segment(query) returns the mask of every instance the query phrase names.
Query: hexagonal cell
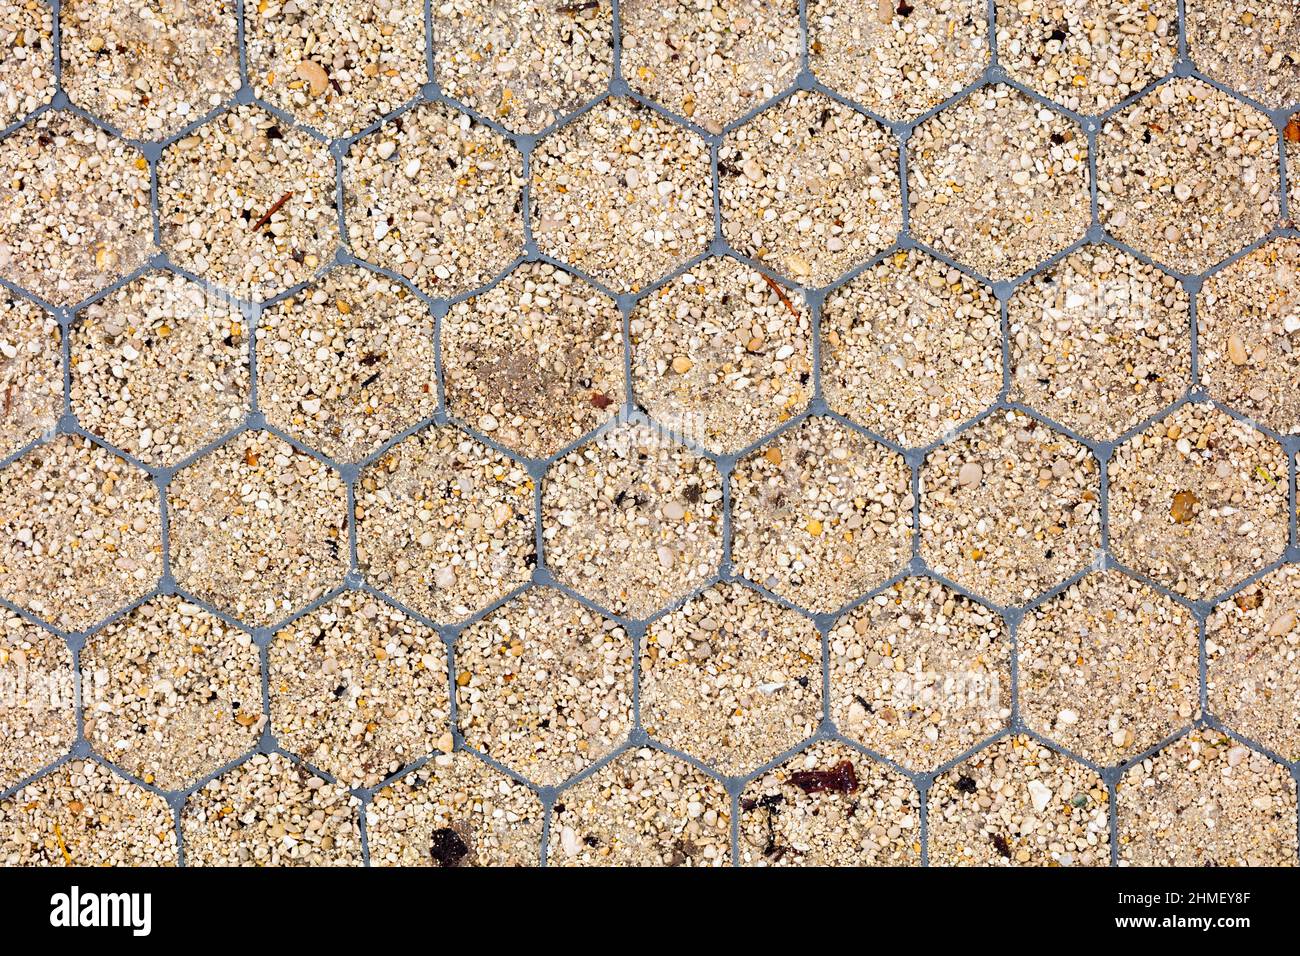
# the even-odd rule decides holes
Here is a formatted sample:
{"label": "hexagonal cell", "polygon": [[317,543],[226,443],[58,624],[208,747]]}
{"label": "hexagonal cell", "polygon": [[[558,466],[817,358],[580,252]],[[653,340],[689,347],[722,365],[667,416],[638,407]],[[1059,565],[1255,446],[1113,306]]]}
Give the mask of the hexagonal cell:
{"label": "hexagonal cell", "polygon": [[602,3],[555,4],[552,0],[441,0],[433,5],[434,70],[444,92],[508,128],[536,134],[602,91],[610,83],[612,6]]}
{"label": "hexagonal cell", "polygon": [[805,286],[822,286],[894,242],[902,223],[897,143],[877,122],[819,93],[799,91],[728,134],[718,151],[719,190],[723,233],[737,252],[765,262]]}
{"label": "hexagonal cell", "polygon": [[1116,792],[1120,866],[1296,866],[1296,784],[1285,767],[1215,731],[1203,729],[1191,733],[1134,766],[1120,778]]}
{"label": "hexagonal cell", "polygon": [[147,161],[137,150],[106,134],[81,117],[61,109],[44,113],[0,142],[0,276],[30,290],[56,306],[78,302],[142,265],[152,249],[152,227],[149,207],[150,179]]}
{"label": "hexagonal cell", "polygon": [[0,126],[6,126],[46,102],[54,94],[52,19],[51,9],[45,4],[23,0],[0,0],[0,50],[4,51],[0,59],[0,90],[4,91],[0,104]]}
{"label": "hexagonal cell", "polygon": [[660,751],[644,748],[625,751],[602,769],[560,793],[553,809],[547,860],[551,866],[634,866],[657,867],[698,866],[720,867],[730,864],[730,800],[721,784],[684,761]]}
{"label": "hexagonal cell", "polygon": [[71,631],[87,629],[116,609],[143,596],[153,587],[162,571],[158,490],[147,475],[116,455],[78,436],[63,435],[34,448],[0,472],[0,510],[5,515],[0,527],[0,595],[60,628]]}
{"label": "hexagonal cell", "polygon": [[799,13],[797,0],[726,0],[710,3],[688,0],[630,0],[621,7],[622,49],[621,68],[633,89],[717,133],[788,86],[799,69],[801,48]]}
{"label": "hexagonal cell", "polygon": [[467,745],[495,758],[541,786],[554,786],[610,753],[623,742],[632,726],[632,643],[624,629],[557,591],[547,588],[532,588],[460,633],[455,644],[459,728]]}
{"label": "hexagonal cell", "polygon": [[813,734],[821,720],[821,638],[811,621],[739,583],[719,583],[650,625],[642,649],[640,721],[652,737],[678,750],[689,752],[720,772],[734,777],[752,771]]}
{"label": "hexagonal cell", "polygon": [[1052,4],[1014,3],[1000,4],[997,9],[997,36],[999,61],[1010,77],[1035,89],[1069,109],[1086,114],[1100,114],[1172,70],[1177,53],[1177,3],[1173,0],[1059,0]]}
{"label": "hexagonal cell", "polygon": [[810,317],[801,294],[784,288],[758,271],[731,258],[711,258],[702,261],[638,303],[630,319],[634,386],[637,398],[655,421],[717,453],[736,453],[803,409],[812,395],[812,338]]}
{"label": "hexagonal cell", "polygon": [[508,866],[536,866],[540,861],[543,806],[529,789],[464,751],[436,756],[419,769],[379,790],[365,809],[371,866],[503,867]]}
{"label": "hexagonal cell", "polygon": [[178,852],[172,813],[164,798],[118,777],[108,769],[90,760],[73,760],[39,778],[0,803],[0,863],[9,866],[177,866]]}
{"label": "hexagonal cell", "polygon": [[369,788],[438,747],[450,748],[447,663],[445,647],[435,632],[370,594],[352,591],[340,594],[321,607],[278,631],[270,645],[268,657],[272,727],[279,745],[335,777],[343,785]]}
{"label": "hexagonal cell", "polygon": [[159,214],[163,247],[178,265],[215,284],[250,300],[266,299],[312,276],[333,254],[338,242],[334,163],[325,145],[256,106],[238,106],[166,148],[158,165]]}
{"label": "hexagonal cell", "polygon": [[222,0],[200,5],[170,0],[141,0],[125,5],[108,0],[71,0],[61,5],[61,48],[62,82],[72,101],[116,127],[124,135],[140,139],[159,139],[197,120],[235,93],[240,84],[235,2]]}
{"label": "hexagonal cell", "polygon": [[548,457],[614,416],[623,402],[625,391],[621,316],[611,300],[568,273],[547,263],[533,262],[522,264],[500,283],[474,297],[455,304],[442,321],[441,334],[445,397],[449,412],[470,426],[532,458]]}
{"label": "hexagonal cell", "polygon": [[61,349],[61,332],[57,320],[30,302],[0,291],[0,396],[0,458],[6,457],[55,427],[62,412],[63,368]]}
{"label": "hexagonal cell", "polygon": [[246,431],[177,473],[168,487],[171,564],[178,585],[255,627],[269,625],[321,595],[340,581],[348,565],[346,490],[339,474],[268,431]]}
{"label": "hexagonal cell", "polygon": [[540,250],[568,263],[618,292],[636,291],[659,278],[682,261],[702,252],[713,235],[713,205],[708,145],[700,137],[628,97],[610,97],[541,141],[531,157],[532,232]]}
{"label": "hexagonal cell", "polygon": [[808,749],[750,782],[740,796],[740,831],[738,848],[742,865],[749,866],[818,867],[823,866],[917,866],[921,858],[919,796],[909,779],[840,742],[815,742]]}
{"label": "hexagonal cell", "polygon": [[1006,625],[997,614],[929,578],[909,577],[860,605],[836,623],[829,636],[830,655],[831,717],[840,732],[910,769],[922,772],[951,760],[1003,728],[1011,716],[1010,643]]}
{"label": "hexagonal cell", "polygon": [[344,165],[344,205],[349,241],[357,255],[403,276],[431,295],[453,296],[486,283],[520,254],[524,240],[521,216],[523,159],[509,141],[488,127],[443,104],[426,103],[390,121],[351,146]]}
{"label": "hexagonal cell", "polygon": [[84,734],[98,753],[130,774],[165,790],[182,790],[253,748],[264,725],[259,654],[248,635],[177,596],[161,596],[150,600],[89,639],[82,653]]}
{"label": "hexagonal cell", "polygon": [[830,408],[905,446],[929,445],[997,399],[1002,385],[1001,325],[998,304],[990,289],[921,251],[900,251],[859,275],[827,297],[821,316],[823,387]]}
{"label": "hexagonal cell", "polygon": [[426,78],[424,6],[421,0],[334,0],[330,4],[260,3],[245,9],[245,22],[249,78],[258,96],[332,137],[348,136],[417,95]]}
{"label": "hexagonal cell", "polygon": [[1089,180],[1086,139],[1075,123],[1006,85],[981,88],[954,106],[947,107],[917,127],[909,141],[909,175],[910,225],[917,238],[994,280],[1012,279],[1083,235],[1089,224]]}
{"label": "hexagonal cell", "polygon": [[1086,438],[1111,441],[1182,396],[1191,384],[1189,296],[1175,279],[1113,247],[1088,244],[1019,287],[1008,303],[1012,372],[1009,399],[1029,405]]}
{"label": "hexagonal cell", "polygon": [[363,472],[356,493],[358,565],[373,583],[409,607],[442,623],[469,617],[528,580],[535,562],[534,483],[522,466],[450,427],[426,428],[395,445]]}
{"label": "hexagonal cell", "polygon": [[1216,79],[1271,108],[1281,108],[1300,100],[1300,55],[1296,51],[1296,37],[1300,27],[1300,13],[1294,5],[1263,0],[1186,0],[1186,23],[1188,53],[1199,69]]}
{"label": "hexagonal cell", "polygon": [[1019,666],[1019,707],[1026,726],[1098,765],[1113,765],[1150,748],[1199,716],[1199,647],[1196,623],[1190,612],[1169,598],[1117,571],[1088,574],[1052,599],[1026,613],[1017,631]]}
{"label": "hexagonal cell", "polygon": [[1300,240],[1281,238],[1268,242],[1207,279],[1197,300],[1198,357],[1201,382],[1207,386],[1212,396],[1249,415],[1253,419],[1283,434],[1300,433],[1300,391],[1295,386],[1300,377],[1300,294],[1297,290],[1297,278],[1300,274]]}
{"label": "hexagonal cell", "polygon": [[260,313],[256,336],[259,405],[269,423],[285,430],[337,460],[357,460],[406,428],[433,415],[438,405],[434,319],[426,304],[400,283],[378,273],[355,266],[344,266],[330,271],[318,283]]}
{"label": "hexagonal cell", "polygon": [[902,457],[830,418],[812,416],[740,461],[732,477],[733,511],[733,555],[736,573],[813,612],[829,613],[900,570],[910,553],[912,502],[909,471]]}
{"label": "hexagonal cell", "polygon": [[171,465],[203,448],[239,424],[248,408],[249,386],[247,326],[239,309],[179,275],[152,271],[87,307],[71,330],[71,403],[81,425],[149,465]]}
{"label": "hexagonal cell", "polygon": [[1021,604],[1090,564],[1100,546],[1099,465],[1087,448],[1018,411],[997,411],[927,457],[921,480],[921,555],[933,570],[1000,605]]}
{"label": "hexagonal cell", "polygon": [[545,477],[542,500],[546,564],[559,581],[618,614],[643,618],[701,585],[717,571],[722,555],[722,482],[716,466],[650,425],[632,423],[619,426],[554,463]]}
{"label": "hexagonal cell", "polygon": [[1100,220],[1113,237],[1184,273],[1199,273],[1268,232],[1280,214],[1276,131],[1267,116],[1195,78],[1173,79],[1107,120],[1099,134],[1097,166]]}
{"label": "hexagonal cell", "polygon": [[945,100],[979,77],[988,60],[987,6],[979,0],[918,0],[914,4],[882,0],[869,4],[858,0],[809,0],[807,13],[810,66],[822,82],[886,118],[897,121],[910,121]]}
{"label": "hexagonal cell", "polygon": [[0,738],[6,742],[0,750],[0,792],[35,773],[68,751],[77,736],[75,713],[75,674],[72,654],[65,641],[5,610],[0,621],[0,684],[6,691],[0,698]]}
{"label": "hexagonal cell", "polygon": [[1279,557],[1288,543],[1287,458],[1273,440],[1207,404],[1185,405],[1117,448],[1110,465],[1110,542],[1113,553],[1120,562],[1192,599],[1211,597]]}
{"label": "hexagonal cell", "polygon": [[1300,630],[1297,626],[1297,616],[1300,612],[1300,565],[1289,564],[1269,573],[1218,606],[1206,621],[1209,710],[1230,729],[1245,736],[1289,760],[1300,758],[1300,670],[1296,663],[1300,655]]}
{"label": "hexagonal cell", "polygon": [[1026,736],[1007,736],[936,778],[928,794],[929,859],[932,866],[1104,866],[1109,864],[1109,796],[1100,776]]}
{"label": "hexagonal cell", "polygon": [[358,817],[359,801],[342,787],[315,776],[304,766],[277,753],[255,755],[246,762],[211,781],[190,796],[181,813],[181,825],[188,866],[358,866],[362,863]]}

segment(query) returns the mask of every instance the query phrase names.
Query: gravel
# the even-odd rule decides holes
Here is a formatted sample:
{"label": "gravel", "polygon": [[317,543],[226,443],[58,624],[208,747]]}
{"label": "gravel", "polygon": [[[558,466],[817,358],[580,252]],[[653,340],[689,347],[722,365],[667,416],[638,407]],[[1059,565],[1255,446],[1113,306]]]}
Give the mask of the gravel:
{"label": "gravel", "polygon": [[499,760],[540,786],[555,786],[609,754],[622,743],[632,726],[632,643],[625,630],[558,591],[547,588],[533,588],[466,628],[456,639],[455,660],[459,728],[468,745]]}
{"label": "gravel", "polygon": [[803,286],[821,286],[893,243],[901,224],[897,142],[880,124],[819,93],[799,91],[759,114],[752,121],[728,134],[718,152],[719,192],[723,234],[739,253],[761,261]]}
{"label": "gravel", "polygon": [[630,319],[633,385],[637,399],[651,416],[670,430],[717,453],[737,453],[805,408],[812,395],[812,323],[802,295],[732,258],[708,258],[695,265],[639,302]]}
{"label": "gravel", "polygon": [[650,625],[642,652],[640,714],[644,728],[654,738],[697,757],[726,775],[746,775],[813,734],[821,718],[821,638],[811,621],[739,583],[717,584]]}
{"label": "gravel", "polygon": [[1010,280],[1083,235],[1088,223],[1088,173],[1086,140],[1076,124],[1007,85],[980,88],[958,104],[927,119],[914,131],[908,145],[910,224],[915,237],[994,280]]}
{"label": "gravel", "polygon": [[1167,82],[1108,120],[1099,133],[1097,165],[1100,221],[1109,234],[1170,267],[1189,273],[1200,273],[1262,235],[1276,223],[1279,211],[1276,131],[1266,116],[1195,78],[1180,78]]}

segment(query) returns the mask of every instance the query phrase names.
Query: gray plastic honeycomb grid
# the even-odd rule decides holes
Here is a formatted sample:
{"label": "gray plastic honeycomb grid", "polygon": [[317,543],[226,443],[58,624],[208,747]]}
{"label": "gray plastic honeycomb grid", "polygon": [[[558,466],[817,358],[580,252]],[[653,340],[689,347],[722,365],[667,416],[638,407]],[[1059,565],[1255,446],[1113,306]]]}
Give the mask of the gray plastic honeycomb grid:
{"label": "gray plastic honeycomb grid", "polygon": [[[739,795],[744,786],[820,739],[839,741],[908,777],[917,788],[923,865],[928,865],[927,794],[936,777],[1009,734],[1023,734],[1099,773],[1109,792],[1110,865],[1118,865],[1116,785],[1125,768],[1157,752],[1197,725],[1217,730],[1282,764],[1300,782],[1300,766],[1226,727],[1209,712],[1206,679],[1206,620],[1212,607],[1282,565],[1300,563],[1296,513],[1296,461],[1300,436],[1285,436],[1214,400],[1199,385],[1195,304],[1205,275],[1180,274],[1106,234],[1098,218],[1096,147],[1101,123],[1172,77],[1193,76],[1269,116],[1278,134],[1281,223],[1207,272],[1215,273],[1275,237],[1300,235],[1289,223],[1283,136],[1291,109],[1270,109],[1198,71],[1188,57],[1184,2],[1177,3],[1178,55],[1173,70],[1102,114],[1088,117],[1066,109],[1006,75],[997,60],[994,0],[987,1],[989,62],[979,79],[909,123],[888,121],[820,83],[809,70],[806,0],[799,0],[801,68],[791,86],[714,134],[630,89],[621,76],[620,0],[613,0],[613,77],[608,89],[537,135],[519,135],[443,94],[435,81],[424,85],[419,96],[350,136],[331,140],[254,95],[248,81],[243,0],[236,0],[241,87],[227,103],[159,142],[126,139],[108,124],[70,102],[62,86],[60,54],[60,0],[44,0],[52,9],[56,92],[50,101],[0,133],[6,136],[48,110],[67,109],[140,150],[149,162],[154,243],[160,247],[157,165],[163,149],[234,105],[252,103],[329,145],[335,166],[340,243],[335,259],[310,280],[261,302],[244,302],[177,266],[161,251],[133,272],[77,305],[59,308],[1,278],[0,285],[54,314],[62,329],[64,395],[58,434],[78,434],[126,459],[152,476],[160,497],[163,573],[155,589],[86,631],[63,632],[1,597],[0,606],[64,638],[72,651],[76,676],[77,740],[68,754],[0,793],[2,800],[71,759],[92,759],[135,784],[162,796],[172,809],[182,865],[181,811],[189,795],[257,753],[277,753],[306,764],[277,744],[270,720],[266,649],[274,632],[348,590],[370,593],[438,632],[447,647],[452,732],[457,746],[535,791],[545,810],[539,860],[545,864],[553,806],[559,794],[631,748],[648,746],[673,754],[722,782],[731,798],[731,864],[738,865]],[[721,231],[717,152],[724,135],[797,90],[816,90],[879,122],[898,139],[903,224],[894,244],[822,288],[802,289],[812,317],[814,397],[804,411],[737,454],[717,455],[675,435],[698,454],[715,462],[723,478],[723,556],[717,574],[701,587],[643,620],[616,616],[556,580],[546,567],[541,515],[542,485],[548,465],[624,421],[651,422],[634,400],[627,325],[632,306],[707,256],[728,255],[774,278],[781,278],[769,267],[730,248]],[[619,415],[547,459],[527,459],[446,414],[439,345],[438,414],[395,435],[359,463],[338,463],[265,421],[257,406],[256,328],[262,310],[297,294],[333,265],[356,264],[401,282],[427,305],[435,319],[435,338],[450,306],[497,285],[522,262],[547,262],[583,279],[615,300],[622,316],[626,393]],[[919,249],[991,287],[1000,305],[1003,383],[999,400],[931,445],[907,449],[831,411],[823,398],[820,377],[820,315],[825,296],[898,250]],[[733,573],[730,557],[731,522],[730,475],[739,458],[812,415],[826,415],[902,455],[911,471],[912,557],[908,568],[833,613],[812,613]],[[1016,631],[1021,618],[1092,571],[1115,567],[1189,609],[1197,622],[1200,651],[1200,718],[1119,766],[1099,766],[1068,751],[1024,725],[1018,708]],[[1088,243],[1102,243],[1121,250],[1177,279],[1190,296],[1191,386],[1185,395],[1112,441],[1093,441],[1008,397],[1011,382],[1007,300],[1017,288]],[[1109,551],[1107,465],[1115,448],[1173,410],[1191,402],[1208,402],[1279,442],[1288,456],[1289,545],[1281,558],[1213,598],[1193,602],[1117,562]],[[361,471],[406,437],[430,425],[450,423],[523,465],[533,479],[537,564],[531,580],[457,625],[438,625],[367,583],[357,566],[355,484]],[[929,569],[920,555],[920,469],[929,452],[997,411],[1018,410],[1085,445],[1100,463],[1102,549],[1092,565],[1021,606],[997,606]],[[618,294],[567,264],[541,253],[532,238],[528,180],[530,156],[538,141],[611,95],[627,96],[703,137],[710,147],[715,235],[708,249],[635,294]],[[907,137],[925,120],[992,82],[1009,86],[1080,125],[1087,136],[1091,224],[1085,236],[1044,260],[1016,280],[995,282],[910,236],[908,220]],[[926,576],[999,613],[1007,623],[1010,639],[1012,717],[1005,728],[933,770],[916,773],[838,733],[830,718],[828,631],[843,614],[910,575]],[[167,488],[176,472],[243,431],[263,428],[340,473],[348,488],[349,571],[342,584],[272,627],[252,628],[177,586],[169,565]],[[151,467],[82,428],[72,411],[68,330],[79,312],[147,272],[160,268],[190,279],[210,293],[237,303],[249,325],[250,411],[244,423],[173,467]],[[647,625],[718,581],[738,581],[811,619],[822,636],[822,720],[816,733],[743,778],[720,775],[696,758],[649,738],[640,721],[640,647]],[[634,728],[625,743],[557,788],[536,786],[498,761],[465,745],[457,726],[454,655],[457,634],[533,585],[549,585],[624,627],[632,643]],[[164,791],[131,775],[93,751],[83,732],[80,655],[87,638],[156,596],[176,593],[250,635],[260,651],[265,729],[256,748],[181,791]],[[351,255],[343,209],[343,160],[351,145],[389,120],[424,102],[449,104],[513,142],[523,156],[524,253],[486,285],[450,298],[431,297],[395,273]],[[365,811],[377,790],[427,763],[431,753],[371,788],[351,790],[360,801],[361,857],[370,865]],[[432,2],[424,0],[427,76],[434,77]],[[46,435],[0,460],[2,468],[51,438]],[[313,772],[333,783],[333,776],[307,764]]]}

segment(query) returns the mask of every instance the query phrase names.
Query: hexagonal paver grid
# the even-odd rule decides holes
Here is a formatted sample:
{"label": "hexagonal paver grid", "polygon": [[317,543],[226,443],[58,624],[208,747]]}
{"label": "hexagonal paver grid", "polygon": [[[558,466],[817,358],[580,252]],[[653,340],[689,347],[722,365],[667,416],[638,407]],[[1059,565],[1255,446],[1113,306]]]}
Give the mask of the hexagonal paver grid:
{"label": "hexagonal paver grid", "polygon": [[678,750],[688,752],[721,773],[733,776],[750,772],[813,734],[822,718],[821,638],[810,620],[737,583],[719,583],[650,625],[642,649],[640,717],[650,736]]}
{"label": "hexagonal paver grid", "polygon": [[75,760],[55,769],[0,803],[0,862],[7,866],[177,866],[178,852],[172,812],[163,797],[123,780],[105,767],[88,760]]}
{"label": "hexagonal paver grid", "polygon": [[913,3],[878,0],[874,3],[857,0],[809,0],[807,12],[810,66],[821,82],[895,122],[912,120],[952,96],[979,77],[988,60],[988,9],[983,0],[919,0]]}
{"label": "hexagonal paver grid", "polygon": [[829,635],[831,704],[830,715],[840,732],[910,769],[923,772],[952,759],[1003,728],[1011,716],[1010,643],[1006,625],[997,614],[929,578],[909,577],[863,603],[835,624]]}
{"label": "hexagonal paver grid", "polygon": [[1300,100],[1300,55],[1296,49],[1296,39],[1300,26],[1300,13],[1293,4],[1259,0],[1186,0],[1187,52],[1201,71],[1272,108],[1281,108]]}
{"label": "hexagonal paver grid", "polygon": [[402,430],[434,415],[438,404],[434,320],[425,303],[399,282],[361,267],[347,266],[331,270],[316,284],[260,313],[257,329],[258,399],[268,423],[284,430],[337,460],[355,460],[366,456]]}
{"label": "hexagonal paver grid", "polygon": [[316,598],[340,582],[348,564],[346,491],[339,474],[268,431],[246,431],[180,471],[168,486],[171,565],[178,585],[255,627],[269,625]]}
{"label": "hexagonal paver grid", "polygon": [[737,252],[765,262],[804,286],[822,286],[892,243],[901,224],[897,143],[877,122],[819,93],[799,91],[728,134],[718,152],[719,190],[723,233]]}
{"label": "hexagonal paver grid", "polygon": [[1300,612],[1300,565],[1291,564],[1278,568],[1217,606],[1206,622],[1208,671],[1207,676],[1209,710],[1226,726],[1289,760],[1300,759],[1300,640],[1297,616]]}
{"label": "hexagonal paver grid", "polygon": [[417,770],[379,791],[365,809],[371,866],[536,866],[540,861],[543,806],[530,790],[471,755],[461,751],[436,757]]}
{"label": "hexagonal paver grid", "polygon": [[0,141],[0,276],[32,291],[55,305],[78,302],[142,265],[152,248],[148,163],[139,152],[68,111],[50,111]]}
{"label": "hexagonal paver grid", "polygon": [[1296,291],[1300,270],[1300,241],[1290,237],[1268,242],[1207,279],[1197,301],[1199,374],[1211,395],[1284,435],[1300,432],[1300,338],[1300,292]]}
{"label": "hexagonal paver grid", "polygon": [[1176,0],[1059,0],[1054,4],[1002,2],[997,5],[999,61],[1011,78],[1028,85],[1071,110],[1087,114],[1100,114],[1171,71],[1177,54],[1178,25]]}
{"label": "hexagonal paver grid", "polygon": [[1021,604],[1090,564],[1101,545],[1098,463],[1085,447],[1018,411],[998,411],[928,455],[921,480],[921,554],[933,570],[999,604]]}
{"label": "hexagonal paver grid", "polygon": [[259,653],[247,634],[228,625],[201,608],[173,595],[153,598],[89,639],[79,658],[83,672],[82,695],[85,736],[98,753],[132,775],[166,790],[181,790],[252,749],[264,724]]}
{"label": "hexagonal paver grid", "polygon": [[125,135],[139,139],[159,139],[200,118],[234,94],[240,84],[234,0],[195,4],[165,0],[139,0],[125,5],[106,0],[70,0],[61,5],[62,42],[61,47],[62,83],[71,101],[113,125]]}
{"label": "hexagonal paver grid", "polygon": [[722,556],[722,483],[716,466],[650,425],[632,423],[619,426],[553,464],[544,479],[542,504],[546,563],[558,580],[606,608],[631,617],[643,617],[699,586],[716,571]]}
{"label": "hexagonal paver grid", "polygon": [[727,866],[730,861],[730,800],[722,785],[680,759],[657,750],[639,749],[626,751],[597,772],[562,792],[557,798],[550,827],[548,866]]}
{"label": "hexagonal paver grid", "polygon": [[554,786],[608,754],[624,741],[632,727],[632,642],[624,629],[559,592],[548,588],[532,588],[461,632],[455,644],[459,728],[467,745],[485,753],[541,786]]}
{"label": "hexagonal paver grid", "polygon": [[912,504],[909,473],[902,457],[830,418],[812,417],[785,432],[739,462],[732,477],[733,515],[733,557],[736,573],[814,612],[830,612],[899,571],[909,555]]}
{"label": "hexagonal paver grid", "polygon": [[747,866],[915,866],[921,863],[919,796],[907,778],[840,742],[819,742],[751,782],[740,795],[740,829],[738,849],[741,863]]}
{"label": "hexagonal paver grid", "polygon": [[1086,139],[1076,124],[1007,85],[984,87],[925,121],[914,132],[908,144],[910,225],[915,237],[994,280],[1012,279],[1084,234],[1089,222],[1089,182]]}
{"label": "hexagonal paver grid", "polygon": [[379,599],[354,590],[340,595],[276,633],[268,652],[268,679],[272,725],[278,743],[350,787],[371,787],[439,746],[450,747],[446,650],[437,634]]}
{"label": "hexagonal paver grid", "polygon": [[549,457],[616,414],[626,394],[621,317],[613,301],[570,274],[546,262],[520,264],[505,280],[475,297],[455,304],[441,322],[441,340],[445,395],[449,412],[471,427],[529,457]]}
{"label": "hexagonal paver grid", "polygon": [[767,432],[803,409],[813,393],[811,318],[800,293],[789,290],[749,266],[729,258],[709,258],[697,264],[639,302],[630,319],[634,387],[638,401],[658,423],[718,453],[736,453],[759,439]]}
{"label": "hexagonal paver grid", "polygon": [[1118,448],[1110,465],[1110,537],[1113,554],[1124,564],[1193,599],[1211,597],[1279,557],[1287,543],[1287,462],[1281,447],[1261,433],[1204,403],[1183,406]]}
{"label": "hexagonal paver grid", "polygon": [[265,299],[309,278],[331,258],[338,243],[334,163],[324,145],[257,106],[238,106],[166,148],[158,165],[158,198],[162,245],[175,263],[220,287],[248,299]]}
{"label": "hexagonal paver grid", "polygon": [[633,89],[714,132],[765,102],[790,84],[800,65],[800,26],[797,0],[724,0],[717,2],[690,0],[631,0],[620,7],[622,34],[621,71]]}
{"label": "hexagonal paver grid", "polygon": [[53,20],[50,8],[42,3],[34,3],[29,0],[0,0],[0,73],[0,88],[5,92],[0,101],[0,126],[6,126],[35,109],[50,98],[54,91],[52,30]]}
{"label": "hexagonal paver grid", "polygon": [[180,818],[188,866],[354,866],[362,863],[358,817],[359,801],[342,787],[314,776],[306,767],[277,754],[258,755],[206,784],[188,798]]}
{"label": "hexagonal paver grid", "polygon": [[1277,223],[1279,209],[1276,131],[1265,115],[1194,78],[1172,79],[1108,120],[1099,134],[1097,167],[1100,221],[1111,235],[1168,266],[1189,273],[1201,272],[1264,234]]}
{"label": "hexagonal paver grid", "polygon": [[524,239],[521,216],[523,159],[509,142],[490,128],[445,105],[428,102],[393,119],[352,145],[344,162],[344,205],[349,241],[358,256],[406,277],[430,295],[453,296],[484,284],[511,263],[522,250]]}
{"label": "hexagonal paver grid", "polygon": [[535,562],[534,482],[520,465],[449,426],[421,430],[391,448],[362,474],[356,493],[358,566],[370,581],[407,606],[444,624],[476,613],[528,580]]}
{"label": "hexagonal paver grid", "polygon": [[1136,764],[1120,778],[1117,788],[1117,805],[1120,865],[1140,866],[1295,866],[1297,846],[1296,825],[1296,785],[1286,768],[1217,732],[1206,729],[1189,734],[1156,755]]}
{"label": "hexagonal paver grid", "polygon": [[1108,793],[1100,776],[1026,736],[1008,736],[936,778],[929,792],[929,864],[947,866],[1106,866],[1109,861]]}
{"label": "hexagonal paver grid", "polygon": [[8,789],[68,752],[77,735],[75,711],[75,675],[72,653],[64,640],[26,621],[6,609],[0,619],[0,686],[6,691],[0,698],[0,738],[6,742],[0,750],[0,790]]}
{"label": "hexagonal paver grid", "polygon": [[353,133],[417,95],[426,77],[425,58],[424,4],[420,0],[331,0],[330,4],[260,3],[245,6],[245,24],[249,79],[258,96],[335,138]]}
{"label": "hexagonal paver grid", "polygon": [[74,631],[90,627],[116,609],[144,595],[154,586],[162,569],[158,490],[148,476],[116,455],[78,436],[64,435],[31,450],[0,472],[0,509],[4,513],[0,539],[0,595],[61,628]]}
{"label": "hexagonal paver grid", "polygon": [[172,465],[203,448],[240,423],[248,407],[249,385],[247,326],[238,308],[182,277],[167,272],[150,272],[84,309],[71,331],[72,406],[82,426],[149,465]]}
{"label": "hexagonal paver grid", "polygon": [[0,458],[6,457],[55,427],[63,408],[63,365],[60,345],[62,333],[55,318],[33,304],[6,293],[0,291]]}
{"label": "hexagonal paver grid", "polygon": [[1196,623],[1189,611],[1151,588],[1113,570],[1089,575],[1024,616],[1017,631],[1019,708],[1026,726],[1098,765],[1113,765],[1152,747],[1199,716],[1199,649]]}
{"label": "hexagonal paver grid", "polygon": [[602,91],[610,80],[612,6],[602,3],[557,4],[551,0],[438,0],[432,5],[435,73],[444,92],[508,128],[536,134]]}
{"label": "hexagonal paver grid", "polygon": [[610,97],[541,141],[531,158],[532,231],[540,251],[564,261],[618,292],[635,291],[658,279],[685,260],[702,252],[713,235],[713,209],[708,147],[702,138],[627,97]]}
{"label": "hexagonal paver grid", "polygon": [[1000,312],[991,290],[921,251],[899,251],[833,292],[824,303],[821,320],[823,389],[830,408],[903,445],[922,446],[934,441],[996,400],[1002,385]]}
{"label": "hexagonal paver grid", "polygon": [[1111,441],[1182,396],[1191,384],[1189,297],[1175,279],[1125,253],[1107,246],[1087,245],[1018,288],[1008,304],[1012,373],[1010,399],[1028,405],[1087,438]]}

